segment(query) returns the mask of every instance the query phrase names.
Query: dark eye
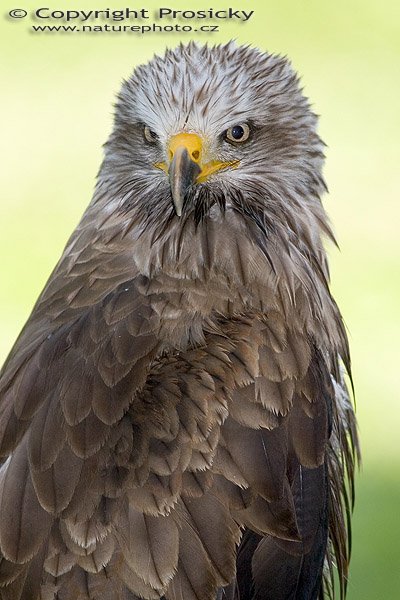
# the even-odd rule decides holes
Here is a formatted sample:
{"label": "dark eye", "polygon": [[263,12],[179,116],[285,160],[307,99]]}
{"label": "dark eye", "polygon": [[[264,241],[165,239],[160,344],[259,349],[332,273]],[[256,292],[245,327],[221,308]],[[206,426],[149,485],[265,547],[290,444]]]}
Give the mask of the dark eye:
{"label": "dark eye", "polygon": [[146,141],[153,144],[157,142],[158,138],[157,134],[153,131],[146,125],[144,127],[144,137]]}
{"label": "dark eye", "polygon": [[250,129],[249,125],[245,123],[241,123],[229,128],[225,133],[225,139],[231,142],[240,143],[245,141],[249,138],[250,134]]}

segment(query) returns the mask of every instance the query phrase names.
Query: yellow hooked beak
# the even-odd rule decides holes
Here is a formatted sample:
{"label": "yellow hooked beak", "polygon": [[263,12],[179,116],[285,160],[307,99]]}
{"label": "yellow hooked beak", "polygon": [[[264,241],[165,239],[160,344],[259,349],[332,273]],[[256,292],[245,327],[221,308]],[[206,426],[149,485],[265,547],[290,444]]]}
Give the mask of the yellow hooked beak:
{"label": "yellow hooked beak", "polygon": [[239,161],[224,162],[215,160],[205,163],[203,161],[203,141],[201,137],[193,133],[179,133],[171,138],[168,145],[168,155],[169,163],[156,163],[155,167],[164,171],[169,175],[172,197],[176,214],[181,216],[186,194],[193,185],[204,182],[210,175],[216,172],[229,167],[236,167]]}

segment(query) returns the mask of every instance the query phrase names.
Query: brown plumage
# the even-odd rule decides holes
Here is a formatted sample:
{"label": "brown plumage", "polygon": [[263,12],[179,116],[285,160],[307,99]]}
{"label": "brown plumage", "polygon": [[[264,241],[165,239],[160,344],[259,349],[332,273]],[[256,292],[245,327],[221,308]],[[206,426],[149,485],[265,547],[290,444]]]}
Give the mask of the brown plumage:
{"label": "brown plumage", "polygon": [[0,386],[0,451],[4,460],[0,470],[0,597],[5,600],[132,600],[136,598],[178,600],[314,600],[333,593],[333,564],[338,566],[340,597],[345,593],[349,560],[348,521],[351,508],[357,438],[354,416],[343,378],[350,369],[349,352],[341,316],[328,288],[329,277],[321,236],[333,237],[319,198],[325,187],[321,174],[322,144],[315,131],[316,121],[299,89],[297,79],[285,59],[232,45],[210,48],[189,44],[138,68],[122,89],[93,200],[71,238],[3,368]]}

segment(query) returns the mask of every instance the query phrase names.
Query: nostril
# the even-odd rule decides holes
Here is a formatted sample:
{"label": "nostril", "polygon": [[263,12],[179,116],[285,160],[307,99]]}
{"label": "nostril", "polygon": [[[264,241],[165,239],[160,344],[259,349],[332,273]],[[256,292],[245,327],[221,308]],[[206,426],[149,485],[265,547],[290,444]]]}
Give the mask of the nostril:
{"label": "nostril", "polygon": [[192,157],[196,160],[198,160],[200,155],[200,152],[197,150],[196,150],[192,152]]}

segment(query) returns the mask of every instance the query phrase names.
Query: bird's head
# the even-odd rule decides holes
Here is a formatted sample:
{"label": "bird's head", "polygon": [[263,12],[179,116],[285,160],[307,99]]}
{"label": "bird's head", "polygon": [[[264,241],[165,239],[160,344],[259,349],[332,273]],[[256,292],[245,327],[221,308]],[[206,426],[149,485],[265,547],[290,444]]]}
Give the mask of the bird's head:
{"label": "bird's head", "polygon": [[197,224],[216,206],[216,211],[232,208],[251,216],[269,214],[272,220],[287,208],[299,210],[299,203],[318,201],[324,183],[320,173],[323,158],[322,144],[315,131],[316,119],[299,88],[298,79],[285,58],[263,53],[251,47],[239,47],[232,43],[222,46],[182,45],[136,69],[131,78],[123,84],[116,106],[115,127],[106,148],[106,156],[100,179],[119,193],[122,202],[159,220],[194,216]]}

